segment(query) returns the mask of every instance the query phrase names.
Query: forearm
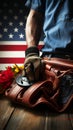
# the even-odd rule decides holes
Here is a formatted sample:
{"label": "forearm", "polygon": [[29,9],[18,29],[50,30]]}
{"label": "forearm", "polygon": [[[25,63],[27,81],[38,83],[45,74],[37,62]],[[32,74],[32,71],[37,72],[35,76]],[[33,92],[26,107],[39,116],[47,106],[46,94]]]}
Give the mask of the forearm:
{"label": "forearm", "polygon": [[41,14],[40,16],[39,13],[34,11],[35,10],[31,10],[28,16],[26,24],[26,38],[27,46],[29,47],[33,46],[37,46],[39,42],[41,35],[43,23],[43,19]]}

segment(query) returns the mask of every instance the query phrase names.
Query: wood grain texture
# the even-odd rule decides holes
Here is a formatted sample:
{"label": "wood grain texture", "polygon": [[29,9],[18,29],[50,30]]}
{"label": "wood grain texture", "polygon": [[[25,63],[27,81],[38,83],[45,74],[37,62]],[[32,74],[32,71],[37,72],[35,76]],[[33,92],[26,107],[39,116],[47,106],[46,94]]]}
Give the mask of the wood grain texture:
{"label": "wood grain texture", "polygon": [[72,130],[73,128],[73,104],[70,110],[70,112],[68,116],[71,124]]}
{"label": "wood grain texture", "polygon": [[38,107],[40,108],[38,109],[31,110],[16,104],[15,106],[15,104],[11,104],[7,99],[0,97],[0,130],[56,130],[54,129],[59,130],[73,130],[73,111],[72,107],[71,110],[69,112],[65,113],[60,113],[62,114],[52,112],[44,107],[42,110],[42,107]]}
{"label": "wood grain texture", "polygon": [[7,124],[10,117],[14,110],[14,107],[11,107],[10,102],[4,98],[3,99],[0,95],[0,130],[3,130],[6,125]]}
{"label": "wood grain texture", "polygon": [[62,130],[66,130],[64,129],[68,130],[72,130],[71,124],[69,118],[68,119],[68,114],[59,114],[53,113],[52,115],[52,113],[48,115],[47,118],[47,129],[45,130],[55,130],[53,129],[59,130],[57,129]]}
{"label": "wood grain texture", "polygon": [[18,108],[16,108],[8,124],[6,128],[6,130],[44,130],[45,122],[45,117],[40,115],[38,115],[32,111],[33,112],[28,111],[24,109]]}

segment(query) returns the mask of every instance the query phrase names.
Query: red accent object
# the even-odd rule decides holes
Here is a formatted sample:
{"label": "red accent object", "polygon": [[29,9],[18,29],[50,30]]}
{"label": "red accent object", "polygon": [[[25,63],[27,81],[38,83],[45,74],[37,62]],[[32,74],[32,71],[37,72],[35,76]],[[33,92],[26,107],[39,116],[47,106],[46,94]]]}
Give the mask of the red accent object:
{"label": "red accent object", "polygon": [[14,78],[14,74],[11,67],[7,67],[7,69],[2,71],[0,71],[0,92],[1,94],[2,90],[4,90],[8,88],[11,84]]}

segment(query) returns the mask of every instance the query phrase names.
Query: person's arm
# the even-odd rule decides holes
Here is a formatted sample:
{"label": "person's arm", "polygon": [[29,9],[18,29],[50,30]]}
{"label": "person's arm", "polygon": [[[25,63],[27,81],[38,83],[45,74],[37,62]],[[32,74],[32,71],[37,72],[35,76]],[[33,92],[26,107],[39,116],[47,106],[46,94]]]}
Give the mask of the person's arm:
{"label": "person's arm", "polygon": [[27,46],[28,48],[33,46],[37,46],[40,39],[43,25],[43,17],[41,13],[40,15],[40,13],[36,11],[31,9],[29,14],[27,18],[26,25],[26,38]]}
{"label": "person's arm", "polygon": [[25,51],[25,55],[24,68],[23,75],[25,75],[28,79],[30,82],[38,81],[40,78],[40,74],[42,67],[41,59],[39,53],[38,45],[41,35],[43,24],[43,16],[38,12],[34,10],[30,10],[30,12],[27,19],[26,26],[26,37],[27,49]]}

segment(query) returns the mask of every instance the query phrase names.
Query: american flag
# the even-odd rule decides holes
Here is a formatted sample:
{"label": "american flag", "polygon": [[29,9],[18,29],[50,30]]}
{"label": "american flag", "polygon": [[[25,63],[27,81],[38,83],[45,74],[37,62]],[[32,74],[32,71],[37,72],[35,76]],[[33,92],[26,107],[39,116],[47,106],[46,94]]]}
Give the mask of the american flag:
{"label": "american flag", "polygon": [[[14,64],[16,64],[20,65],[24,63],[25,55],[25,51],[27,47],[26,43],[25,32],[25,25],[27,17],[29,11],[25,6],[25,1],[27,0],[2,0],[0,6],[0,70],[3,69],[5,69],[5,67],[10,65],[10,66]],[[39,49],[43,44],[42,40],[41,39],[39,46]]]}

